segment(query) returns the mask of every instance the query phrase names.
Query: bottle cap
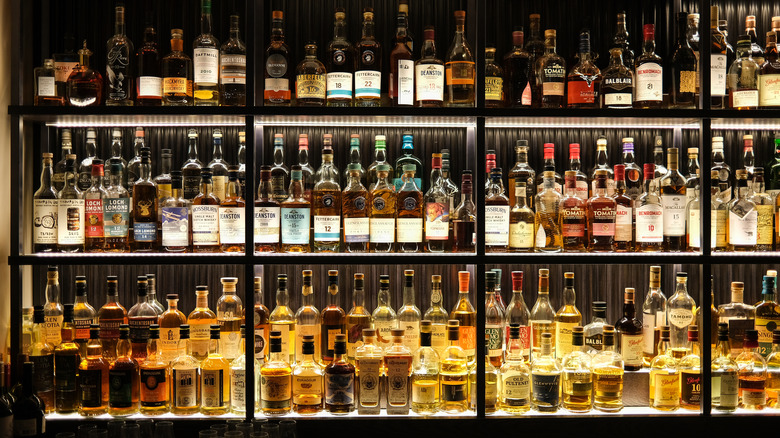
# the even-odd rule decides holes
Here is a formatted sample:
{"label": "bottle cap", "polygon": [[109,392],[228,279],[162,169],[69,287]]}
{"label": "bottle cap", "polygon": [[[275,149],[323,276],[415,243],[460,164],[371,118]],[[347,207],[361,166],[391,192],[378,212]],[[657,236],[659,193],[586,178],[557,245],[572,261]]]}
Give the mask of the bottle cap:
{"label": "bottle cap", "polygon": [[461,291],[467,291],[469,288],[470,272],[468,271],[459,271],[458,274],[459,287]]}

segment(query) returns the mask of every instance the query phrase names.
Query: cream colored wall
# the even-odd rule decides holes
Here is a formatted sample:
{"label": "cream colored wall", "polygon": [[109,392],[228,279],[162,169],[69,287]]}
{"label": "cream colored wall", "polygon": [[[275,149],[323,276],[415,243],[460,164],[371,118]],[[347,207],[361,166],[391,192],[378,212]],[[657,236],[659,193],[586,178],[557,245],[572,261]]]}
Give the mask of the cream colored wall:
{"label": "cream colored wall", "polygon": [[10,56],[12,40],[11,8],[12,0],[0,0],[0,53],[4,54],[0,58],[0,163],[5,163],[0,171],[0,344],[4,353],[8,347],[6,344],[10,306],[10,269],[7,262],[10,251],[10,238],[9,240],[11,206],[10,183],[10,167],[16,163],[11,163],[11,150],[10,119],[8,115],[8,106],[11,101],[11,68],[13,61]]}

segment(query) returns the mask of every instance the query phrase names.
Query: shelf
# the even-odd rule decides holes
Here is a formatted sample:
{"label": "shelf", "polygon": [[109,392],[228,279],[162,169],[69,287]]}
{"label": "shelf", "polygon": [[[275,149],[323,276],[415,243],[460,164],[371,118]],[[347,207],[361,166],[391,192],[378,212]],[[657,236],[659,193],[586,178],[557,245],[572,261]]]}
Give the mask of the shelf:
{"label": "shelf", "polygon": [[43,253],[30,255],[9,256],[8,263],[14,265],[146,265],[209,264],[231,264],[244,263],[245,257],[241,254],[176,254],[154,253],[132,253],[120,254],[98,253],[78,253],[74,254],[54,253]]}
{"label": "shelf", "polygon": [[703,257],[700,253],[659,252],[651,253],[646,253],[490,253],[485,255],[484,262],[490,264],[611,264],[698,264],[703,263]]}
{"label": "shelf", "polygon": [[772,264],[780,260],[780,251],[774,251],[770,252],[721,252],[711,253],[710,260],[712,264]]}
{"label": "shelf", "polygon": [[[338,127],[395,127],[410,128],[414,127],[455,128],[475,127],[476,118],[473,114],[469,115],[451,115],[448,110],[441,110],[434,114],[427,111],[417,114],[418,109],[402,111],[386,111],[376,112],[371,109],[362,109],[361,115],[355,115],[353,111],[340,111],[336,113],[330,112],[319,114],[313,112],[302,115],[287,114],[263,115],[257,118],[255,122],[257,125],[272,126],[297,126],[306,127],[311,126]],[[379,108],[387,110],[397,110],[400,108]],[[342,110],[355,110],[360,108],[348,108]]]}
{"label": "shelf", "polygon": [[671,416],[678,417],[686,416],[691,417],[696,417],[701,415],[700,411],[681,409],[672,412],[660,411],[647,407],[625,407],[621,411],[613,413],[600,411],[593,409],[589,412],[581,413],[570,412],[562,408],[553,413],[545,413],[532,410],[523,414],[517,415],[513,415],[502,412],[497,412],[492,414],[488,414],[486,418],[493,419],[499,419],[516,418],[519,420],[530,417],[535,418],[577,418],[582,419],[586,418],[623,417],[660,417],[667,418]]}
{"label": "shelf", "polygon": [[220,415],[206,415],[199,413],[191,415],[179,415],[168,413],[152,416],[140,414],[135,414],[123,417],[114,417],[108,414],[105,414],[93,417],[83,417],[77,413],[69,414],[61,414],[54,413],[46,415],[46,422],[93,421],[109,421],[118,418],[124,420],[136,420],[151,419],[156,421],[177,420],[208,420],[223,421],[233,419],[245,420],[245,414],[237,414],[231,413]]}
{"label": "shelf", "polygon": [[406,264],[437,265],[445,263],[452,264],[473,264],[478,263],[477,255],[473,253],[392,253],[385,254],[375,253],[301,253],[297,254],[279,253],[256,253],[252,258],[252,262],[257,265],[277,265],[300,264],[304,265],[313,264],[319,265],[328,264],[351,265],[384,264]]}

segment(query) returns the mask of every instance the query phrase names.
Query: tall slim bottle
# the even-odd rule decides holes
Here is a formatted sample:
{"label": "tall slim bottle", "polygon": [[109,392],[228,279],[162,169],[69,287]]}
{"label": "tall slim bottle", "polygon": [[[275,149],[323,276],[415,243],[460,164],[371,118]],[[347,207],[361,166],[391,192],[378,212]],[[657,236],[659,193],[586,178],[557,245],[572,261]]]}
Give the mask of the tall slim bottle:
{"label": "tall slim bottle", "polygon": [[476,75],[474,58],[472,54],[470,46],[465,37],[465,20],[466,12],[458,9],[454,12],[455,22],[455,34],[445,60],[445,85],[447,91],[445,105],[451,107],[474,107],[476,96]]}

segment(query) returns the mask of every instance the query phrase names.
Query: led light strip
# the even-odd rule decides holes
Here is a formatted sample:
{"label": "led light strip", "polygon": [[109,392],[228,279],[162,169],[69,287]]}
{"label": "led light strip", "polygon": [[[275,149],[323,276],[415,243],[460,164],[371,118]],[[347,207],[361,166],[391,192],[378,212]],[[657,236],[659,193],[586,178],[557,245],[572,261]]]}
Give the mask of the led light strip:
{"label": "led light strip", "polygon": [[473,128],[477,120],[472,117],[453,118],[449,117],[432,117],[428,116],[414,117],[373,116],[369,117],[352,116],[340,117],[307,117],[298,116],[294,117],[268,117],[262,118],[256,122],[256,126],[317,126],[334,127],[339,126],[362,127],[436,127]]}
{"label": "led light strip", "polygon": [[685,129],[700,129],[699,121],[671,121],[667,123],[663,123],[663,119],[649,119],[647,123],[643,123],[641,119],[628,119],[627,123],[621,118],[611,119],[615,121],[606,121],[600,118],[596,119],[577,119],[573,122],[568,119],[559,122],[560,119],[546,118],[542,120],[528,118],[510,119],[487,119],[485,128],[534,128],[547,129],[564,128],[609,129],[672,129],[676,128]]}

